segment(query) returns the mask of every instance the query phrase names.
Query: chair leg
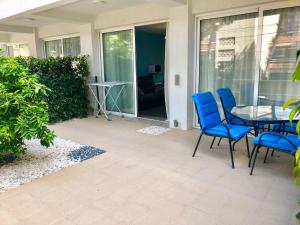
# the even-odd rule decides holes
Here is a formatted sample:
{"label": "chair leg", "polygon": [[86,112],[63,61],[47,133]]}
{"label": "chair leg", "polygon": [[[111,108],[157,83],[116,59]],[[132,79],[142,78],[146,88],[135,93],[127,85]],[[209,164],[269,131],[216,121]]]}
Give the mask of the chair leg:
{"label": "chair leg", "polygon": [[250,177],[253,173],[253,172],[255,165],[256,160],[259,148],[258,146],[257,149],[256,149],[253,162],[250,174]]}
{"label": "chair leg", "polygon": [[270,148],[268,146],[264,159],[264,163],[266,163],[267,158]]}
{"label": "chair leg", "polygon": [[234,164],[233,151],[232,144],[230,139],[228,139],[229,143],[230,154],[231,158],[232,168],[235,168]]}
{"label": "chair leg", "polygon": [[219,147],[222,139],[222,138],[221,136],[218,143],[218,145]]}
{"label": "chair leg", "polygon": [[247,152],[248,158],[250,158],[249,144],[248,140],[248,136],[246,134],[245,138],[246,138]]}
{"label": "chair leg", "polygon": [[271,155],[273,158],[275,150],[273,148]]}
{"label": "chair leg", "polygon": [[254,146],[250,156],[248,165],[249,169],[251,166],[251,162],[252,158],[257,146],[255,144]]}
{"label": "chair leg", "polygon": [[210,148],[211,150],[215,141],[216,137],[214,137],[212,142],[210,146]]}
{"label": "chair leg", "polygon": [[235,149],[235,144],[238,142],[234,142],[232,146],[232,150],[234,153]]}
{"label": "chair leg", "polygon": [[194,152],[192,156],[193,157],[195,157],[196,152],[198,148],[200,142],[203,134],[201,132],[201,134],[197,142],[196,146],[194,150]]}

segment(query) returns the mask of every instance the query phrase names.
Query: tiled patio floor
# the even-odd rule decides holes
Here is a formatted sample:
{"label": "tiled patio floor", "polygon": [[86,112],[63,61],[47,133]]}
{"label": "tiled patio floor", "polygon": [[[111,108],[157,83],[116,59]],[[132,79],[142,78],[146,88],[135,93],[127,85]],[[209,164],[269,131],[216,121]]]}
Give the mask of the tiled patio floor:
{"label": "tiled patio floor", "polygon": [[121,225],[221,225],[295,225],[296,201],[300,197],[298,188],[293,185],[292,168],[292,159],[287,155],[276,153],[275,158],[270,158],[267,164],[263,165],[262,160],[264,154],[260,154],[254,174],[250,178],[246,154],[243,143],[239,144],[235,153],[236,170],[230,168],[228,151],[224,142],[222,147],[209,150],[210,138],[206,137],[202,143],[196,157],[191,157],[194,146],[198,136],[198,130],[186,131],[172,130],[159,136],[152,136],[135,132],[136,130],[148,126],[148,123],[117,118],[110,123],[103,119],[87,118],[89,119],[75,120],[51,126],[60,137],[107,150],[105,154],[37,180],[33,182],[7,192],[0,194],[0,225],[16,224],[29,225],[74,225],[78,224]]}

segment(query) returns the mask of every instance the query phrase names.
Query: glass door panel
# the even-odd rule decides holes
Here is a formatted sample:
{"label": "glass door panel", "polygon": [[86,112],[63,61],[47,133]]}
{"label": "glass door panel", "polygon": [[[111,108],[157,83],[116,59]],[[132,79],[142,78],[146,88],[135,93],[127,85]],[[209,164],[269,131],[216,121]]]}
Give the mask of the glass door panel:
{"label": "glass door panel", "polygon": [[[135,99],[135,94],[134,63],[133,30],[123,30],[125,31],[120,31],[105,33],[102,34],[103,57],[104,75],[104,81],[109,82],[118,81],[127,83],[120,97],[117,102],[118,107],[120,108],[122,112],[130,114],[136,114]],[[108,96],[106,103],[106,110],[111,111],[116,110],[116,108],[112,108],[113,104],[112,99]],[[118,90],[114,88],[110,92],[112,96],[116,97],[119,92]]]}
{"label": "glass door panel", "polygon": [[256,50],[258,27],[258,13],[248,13],[248,14],[201,20],[200,23],[200,63],[199,67],[200,71],[200,80],[199,84],[200,92],[211,91],[215,94],[217,89],[223,87],[230,87],[234,94],[238,105],[253,105],[254,84],[256,63]]}
{"label": "glass door panel", "polygon": [[288,99],[292,97],[300,97],[300,91],[299,84],[291,81],[291,77],[296,65],[296,51],[300,49],[300,7],[295,7],[291,8],[279,9],[264,11],[261,54],[260,69],[259,98],[259,104],[264,105],[264,104],[271,105],[277,105],[281,106]]}

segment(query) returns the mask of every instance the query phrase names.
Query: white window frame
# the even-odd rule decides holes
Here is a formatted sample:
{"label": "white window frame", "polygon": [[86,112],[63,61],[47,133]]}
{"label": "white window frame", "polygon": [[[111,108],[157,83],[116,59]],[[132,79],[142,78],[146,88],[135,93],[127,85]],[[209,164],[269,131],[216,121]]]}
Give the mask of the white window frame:
{"label": "white window frame", "polygon": [[[290,2],[284,1],[286,2],[280,2],[261,4],[255,5],[251,7],[245,7],[228,10],[214,12],[201,14],[196,15],[195,20],[196,20],[195,25],[195,37],[196,35],[195,42],[196,40],[195,46],[196,46],[194,55],[195,57],[194,88],[194,92],[198,93],[200,91],[199,87],[200,81],[200,51],[199,53],[200,45],[200,28],[201,30],[200,24],[201,20],[207,19],[211,19],[221,17],[240,15],[250,13],[258,13],[258,30],[256,52],[256,62],[254,81],[254,96],[253,94],[254,100],[253,105],[257,105],[258,101],[259,89],[260,75],[259,70],[261,53],[261,49],[262,37],[261,39],[263,28],[263,15],[264,11],[276,9],[295,7],[300,6],[300,2]],[[196,110],[194,106],[193,113],[193,128],[199,128]]]}
{"label": "white window frame", "polygon": [[64,52],[63,39],[78,37],[80,38],[80,33],[75,33],[73,34],[63,35],[59,36],[44,38],[43,40],[44,44],[43,42],[44,59],[45,58],[47,57],[46,53],[46,49],[45,42],[50,41],[60,41],[61,43],[61,47],[62,51],[60,55],[58,56],[60,57],[64,57]]}

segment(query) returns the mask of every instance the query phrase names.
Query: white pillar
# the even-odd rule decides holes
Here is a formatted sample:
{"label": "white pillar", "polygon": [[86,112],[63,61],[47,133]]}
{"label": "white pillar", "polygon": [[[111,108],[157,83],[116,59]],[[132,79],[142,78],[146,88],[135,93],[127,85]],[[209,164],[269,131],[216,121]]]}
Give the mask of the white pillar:
{"label": "white pillar", "polygon": [[[99,45],[98,34],[94,29],[94,28],[93,24],[85,24],[80,26],[80,36],[81,54],[89,56],[88,60],[90,73],[90,78],[88,79],[94,82],[95,76],[97,76],[99,81],[101,77],[100,70],[101,72],[100,65],[100,52]],[[89,91],[90,106],[94,112],[95,113],[97,109],[95,100],[91,93]],[[99,96],[101,99],[101,93],[100,91]]]}
{"label": "white pillar", "polygon": [[[178,128],[186,130],[191,128],[193,119],[192,117],[193,107],[191,96],[193,92],[194,62],[194,34],[193,17],[191,11],[191,4],[175,7],[170,9],[168,37],[168,66],[169,70],[168,75],[169,109],[169,114],[170,126],[174,128],[174,121],[178,121]],[[179,77],[177,85],[176,83],[176,76]]]}
{"label": "white pillar", "polygon": [[36,28],[34,28],[32,34],[28,34],[30,35],[28,43],[29,47],[29,50],[30,56],[39,57],[44,57],[44,45],[43,40],[38,37],[38,32]]}
{"label": "white pillar", "polygon": [[91,76],[91,78],[93,78],[97,75],[99,79],[100,77],[100,59],[99,54],[100,56],[99,44],[98,35],[94,28],[93,24],[85,24],[80,26],[80,38],[81,50],[81,54],[88,55],[89,55],[89,58],[88,58]]}

